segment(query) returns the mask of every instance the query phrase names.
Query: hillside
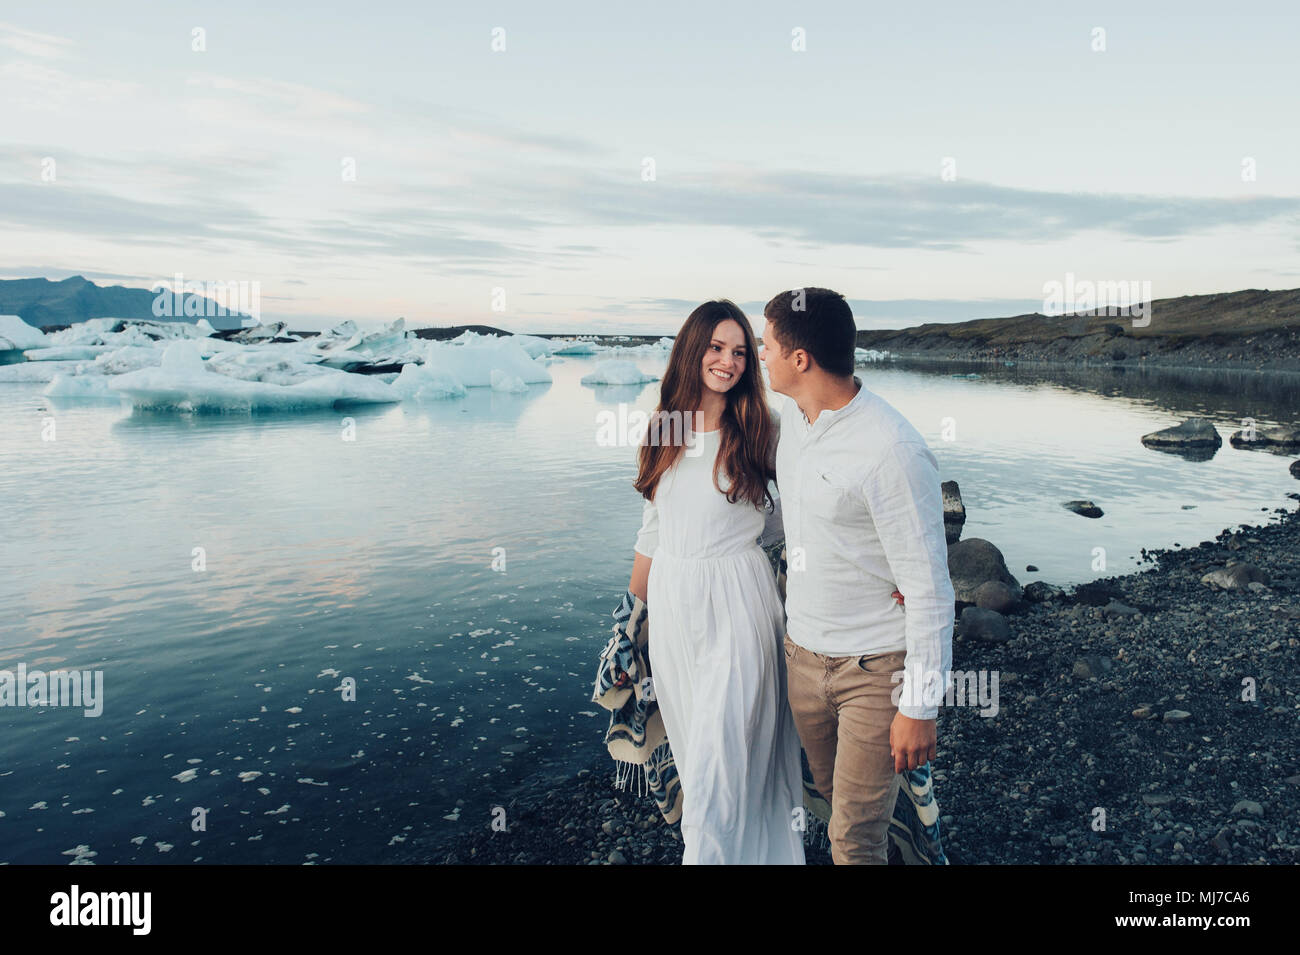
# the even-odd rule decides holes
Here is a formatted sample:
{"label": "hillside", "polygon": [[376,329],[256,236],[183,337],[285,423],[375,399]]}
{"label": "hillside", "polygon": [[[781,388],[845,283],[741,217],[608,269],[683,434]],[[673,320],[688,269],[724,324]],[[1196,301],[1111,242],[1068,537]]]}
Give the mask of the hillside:
{"label": "hillside", "polygon": [[1300,289],[1273,291],[1252,289],[1228,293],[1159,299],[1150,303],[1149,320],[1144,327],[1133,327],[1135,319],[1086,313],[1056,317],[1034,314],[944,324],[931,323],[904,329],[860,330],[856,338],[858,347],[885,350],[904,357],[929,357],[949,359],[995,359],[1130,362],[1150,360],[1162,364],[1208,364],[1300,370]]}

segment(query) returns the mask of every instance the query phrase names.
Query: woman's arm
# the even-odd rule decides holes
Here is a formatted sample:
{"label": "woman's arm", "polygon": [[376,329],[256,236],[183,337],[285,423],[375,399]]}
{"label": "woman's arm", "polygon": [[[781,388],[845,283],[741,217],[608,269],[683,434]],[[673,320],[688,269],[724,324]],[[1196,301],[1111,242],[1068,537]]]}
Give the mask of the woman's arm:
{"label": "woman's arm", "polygon": [[643,506],[643,523],[636,540],[634,564],[628,588],[633,595],[648,604],[648,579],[653,555],[658,544],[658,535],[659,525],[657,507],[653,501],[647,499]]}
{"label": "woman's arm", "polygon": [[648,603],[647,597],[648,579],[652,558],[640,553],[635,553],[634,563],[628,589],[634,596]]}

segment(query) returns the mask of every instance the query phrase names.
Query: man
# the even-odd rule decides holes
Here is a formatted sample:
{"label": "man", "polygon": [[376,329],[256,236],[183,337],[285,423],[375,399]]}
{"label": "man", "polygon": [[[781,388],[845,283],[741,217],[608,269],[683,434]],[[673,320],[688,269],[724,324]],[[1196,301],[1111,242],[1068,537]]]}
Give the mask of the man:
{"label": "man", "polygon": [[[935,755],[937,711],[950,677],[955,595],[949,577],[937,460],[918,431],[891,405],[867,389],[853,373],[856,327],[849,305],[838,292],[810,287],[779,294],[766,305],[763,355],[773,390],[786,395],[776,466],[787,543],[787,633],[785,639],[789,701],[815,783],[831,805],[830,850],[835,864],[886,864],[888,829],[902,772],[922,766]],[[890,595],[901,590],[905,605]]]}

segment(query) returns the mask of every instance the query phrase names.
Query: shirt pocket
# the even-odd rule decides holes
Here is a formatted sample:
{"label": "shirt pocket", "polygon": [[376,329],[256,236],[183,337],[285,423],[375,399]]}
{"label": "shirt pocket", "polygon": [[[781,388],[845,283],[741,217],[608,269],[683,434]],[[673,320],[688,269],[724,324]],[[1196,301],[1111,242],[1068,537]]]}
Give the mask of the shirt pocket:
{"label": "shirt pocket", "polygon": [[813,468],[805,497],[805,504],[810,514],[822,519],[836,521],[840,520],[854,509],[854,496],[852,482],[841,472],[833,468]]}

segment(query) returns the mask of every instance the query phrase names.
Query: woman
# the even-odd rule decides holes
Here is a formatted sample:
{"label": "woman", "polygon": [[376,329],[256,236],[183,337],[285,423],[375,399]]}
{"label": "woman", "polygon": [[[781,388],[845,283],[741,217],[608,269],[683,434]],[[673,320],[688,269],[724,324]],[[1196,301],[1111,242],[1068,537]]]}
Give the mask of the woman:
{"label": "woman", "polygon": [[[779,523],[779,513],[767,485],[773,477],[777,426],[766,402],[752,327],[740,308],[726,300],[705,303],[691,313],[676,339],[662,383],[657,414],[639,452],[639,475],[634,485],[646,499],[629,589],[651,610],[649,653],[654,689],[682,787],[684,863],[803,864],[800,745],[787,702],[783,638],[785,618],[770,563],[757,540]],[[681,422],[685,417],[689,431],[654,425]]]}

